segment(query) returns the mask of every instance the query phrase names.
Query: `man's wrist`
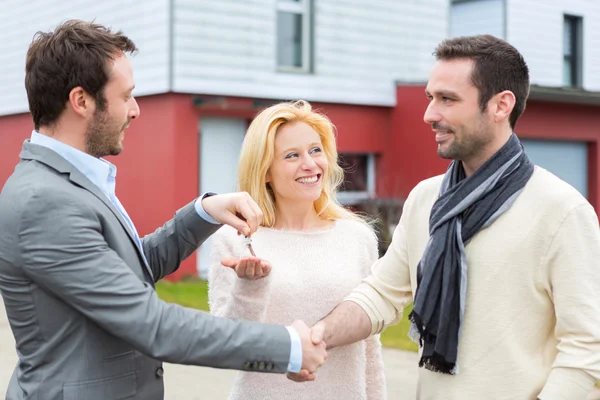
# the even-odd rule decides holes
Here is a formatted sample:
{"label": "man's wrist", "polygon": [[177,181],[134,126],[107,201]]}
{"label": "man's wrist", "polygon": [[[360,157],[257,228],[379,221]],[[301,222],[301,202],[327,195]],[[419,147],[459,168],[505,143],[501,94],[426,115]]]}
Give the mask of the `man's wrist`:
{"label": "man's wrist", "polygon": [[220,225],[220,223],[213,218],[207,213],[206,212],[203,207],[202,202],[205,198],[215,195],[217,194],[213,192],[206,192],[196,200],[194,204],[195,209],[199,216],[209,223],[216,224]]}
{"label": "man's wrist", "polygon": [[301,371],[302,365],[302,343],[300,337],[298,333],[294,328],[290,326],[286,326],[287,329],[290,336],[290,354],[287,372],[297,373]]}

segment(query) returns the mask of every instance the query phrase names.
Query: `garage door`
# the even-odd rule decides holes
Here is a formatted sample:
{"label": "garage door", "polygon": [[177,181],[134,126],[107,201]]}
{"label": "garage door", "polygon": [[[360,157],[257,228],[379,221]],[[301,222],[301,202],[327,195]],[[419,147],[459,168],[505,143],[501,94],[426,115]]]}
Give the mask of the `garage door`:
{"label": "garage door", "polygon": [[[199,168],[200,186],[200,194],[209,191],[220,193],[232,192],[237,190],[237,171],[239,155],[247,126],[245,119],[225,118],[207,118],[200,118],[200,163]],[[206,279],[210,261],[211,241],[210,238],[201,245],[197,254],[197,269],[200,276]]]}
{"label": "garage door", "polygon": [[588,162],[587,142],[563,141],[533,140],[528,139],[521,140],[527,154],[533,163],[551,172],[574,187],[587,198]]}

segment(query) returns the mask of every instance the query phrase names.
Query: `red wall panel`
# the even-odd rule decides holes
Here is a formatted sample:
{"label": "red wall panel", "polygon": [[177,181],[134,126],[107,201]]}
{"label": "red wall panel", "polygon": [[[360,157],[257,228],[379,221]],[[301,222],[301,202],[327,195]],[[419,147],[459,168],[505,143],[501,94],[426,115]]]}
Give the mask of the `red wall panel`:
{"label": "red wall panel", "polygon": [[423,118],[428,102],[424,92],[424,86],[417,85],[413,86],[401,86],[397,88],[397,105],[393,111],[392,118],[392,130],[384,164],[385,175],[380,177],[387,196],[406,198],[411,190],[422,180],[445,172],[449,162],[437,156],[437,144],[435,140],[435,135],[430,126],[424,122]]}
{"label": "red wall panel", "polygon": [[[174,212],[198,196],[198,143],[197,120],[189,96],[172,94],[143,97],[138,99],[141,112],[140,118],[132,123],[126,134],[123,151],[119,156],[107,158],[118,167],[117,188],[117,195],[132,218],[140,235],[149,234],[173,216]],[[178,278],[186,274],[196,275],[195,255],[184,261],[172,278]]]}
{"label": "red wall panel", "polygon": [[391,113],[393,109],[388,107],[376,107],[349,105],[315,103],[314,107],[328,116],[336,128],[338,149],[344,152],[373,153],[381,153],[385,151],[386,145],[386,141],[389,135],[391,127]]}
{"label": "red wall panel", "polygon": [[600,116],[598,107],[581,105],[534,101],[529,101],[524,114],[517,124],[516,131],[519,136],[525,138],[579,141],[584,141],[588,143],[588,201],[593,205],[597,212],[600,208],[600,187],[598,180],[600,166],[598,162],[600,156],[598,143],[600,139]]}
{"label": "red wall panel", "polygon": [[[127,130],[122,154],[108,159],[118,166],[117,195],[127,209],[141,236],[150,233],[171,217],[175,211],[199,195],[199,117],[204,116],[231,117],[252,119],[258,111],[252,99],[242,98],[219,98],[218,102],[202,106],[195,106],[192,95],[166,94],[138,98],[142,116]],[[422,120],[427,104],[423,85],[397,87],[397,104],[395,108],[313,103],[316,109],[325,113],[337,127],[339,152],[375,152],[380,156],[377,165],[377,191],[379,196],[405,198],[415,185],[422,180],[445,172],[449,162],[437,156],[434,135],[429,125]],[[586,140],[589,144],[589,201],[598,209],[599,190],[598,173],[600,126],[595,107],[589,107],[530,101],[525,114],[517,124],[517,132],[521,137],[567,140]],[[30,136],[32,125],[29,113],[0,118],[0,186],[14,170],[23,140]],[[196,275],[196,259],[194,253],[171,278],[177,279],[187,274]]]}
{"label": "red wall panel", "polygon": [[24,140],[30,137],[33,129],[33,122],[29,113],[7,116],[0,116],[0,189],[4,184],[13,171],[19,160],[19,156]]}
{"label": "red wall panel", "polygon": [[570,104],[535,101],[529,101],[523,115],[519,120],[516,127],[517,134],[525,138],[537,138],[561,140],[578,140],[592,142],[597,140],[600,136],[600,111],[598,107]]}
{"label": "red wall panel", "polygon": [[[213,104],[206,107],[194,107],[193,95],[168,94],[137,98],[141,111],[140,118],[132,123],[126,133],[123,152],[119,156],[106,158],[117,166],[117,195],[133,220],[140,235],[150,233],[171,217],[175,211],[199,195],[199,141],[198,126],[200,116],[232,117],[252,119],[258,111],[251,99],[237,98],[223,98],[224,102]],[[389,133],[391,108],[314,103],[314,107],[328,115],[337,128],[339,150],[349,152],[384,152]],[[18,156],[23,140],[30,136],[32,125],[29,114],[0,118],[0,139],[2,156],[0,160],[0,185],[4,184],[18,160]],[[177,279],[187,274],[196,275],[196,259],[194,253],[171,278]]]}
{"label": "red wall panel", "polygon": [[[173,216],[175,211],[194,199],[198,194],[198,148],[197,117],[189,96],[169,95],[143,97],[138,99],[141,112],[140,118],[134,121],[126,132],[123,151],[119,156],[106,158],[118,167],[116,194],[127,210],[141,236],[153,231]],[[14,169],[23,141],[30,136],[32,127],[31,117],[28,113],[14,116],[0,117],[0,185],[3,185]],[[174,277],[196,273],[195,256],[185,261]]]}
{"label": "red wall panel", "polygon": [[[386,156],[386,181],[384,185],[390,195],[405,197],[418,182],[434,175],[444,173],[449,161],[437,157],[434,135],[429,126],[422,120],[428,101],[424,95],[424,84],[414,86],[398,86],[397,91],[398,102],[392,117],[392,133],[389,147],[394,156],[390,157]],[[599,107],[529,100],[525,112],[518,122],[515,131],[521,138],[534,138],[550,140],[563,140],[584,141],[588,143],[588,195],[590,203],[598,210],[599,206],[600,190],[598,183],[599,169],[598,160],[600,156],[598,142],[600,138],[600,117],[597,111]]]}

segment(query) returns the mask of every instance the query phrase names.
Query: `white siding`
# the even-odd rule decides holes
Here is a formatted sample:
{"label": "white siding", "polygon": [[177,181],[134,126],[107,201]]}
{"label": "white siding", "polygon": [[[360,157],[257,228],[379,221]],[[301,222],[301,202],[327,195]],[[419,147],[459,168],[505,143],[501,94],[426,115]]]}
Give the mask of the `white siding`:
{"label": "white siding", "polygon": [[507,0],[507,38],[509,42],[517,47],[524,56],[530,68],[532,83],[547,86],[562,86],[563,78],[563,14],[569,14],[583,17],[583,87],[588,90],[600,90],[600,34],[600,2],[589,0],[558,0],[541,2],[537,0]]}
{"label": "white siding", "polygon": [[[143,2],[108,0],[101,2],[85,0],[69,3],[56,0],[34,0],[27,2],[4,0],[1,4],[0,20],[3,36],[0,44],[0,115],[23,112],[28,110],[23,81],[26,50],[36,30],[52,30],[57,24],[69,18],[92,20],[122,30],[139,46],[141,52],[132,59],[137,88],[134,94],[138,96],[173,91],[185,93],[213,94],[283,99],[304,99],[315,101],[391,106],[395,104],[395,82],[426,82],[433,59],[431,54],[437,44],[448,35],[449,0],[314,0],[314,71],[309,74],[277,72],[276,61],[276,0],[148,0]],[[171,14],[175,23],[171,27]]]}
{"label": "white siding", "polygon": [[504,0],[474,0],[470,1],[453,4],[450,11],[450,37],[464,36],[482,34],[489,34],[500,38],[504,38],[505,21],[504,4]]}
{"label": "white siding", "polygon": [[447,36],[448,0],[374,0],[367,2],[360,0],[314,0],[314,72],[310,74],[286,73],[276,71],[276,5],[274,0],[219,1],[175,0],[174,21],[174,90],[180,92],[243,96],[265,98],[296,99],[301,98],[313,101],[384,105],[395,105],[395,81],[425,81],[433,61],[431,54],[436,45]]}
{"label": "white siding", "polygon": [[102,1],[84,0],[69,2],[57,0],[34,0],[30,1],[2,0],[0,4],[0,28],[2,32],[0,43],[0,115],[4,115],[29,111],[24,84],[25,55],[34,35],[37,31],[46,31],[54,29],[59,23],[72,18],[87,20],[95,19],[98,23],[109,26],[116,30],[121,30],[134,41],[140,51],[132,60],[136,84],[135,95],[153,94],[167,91],[169,86],[169,0],[145,0],[142,7],[137,1],[107,0]]}

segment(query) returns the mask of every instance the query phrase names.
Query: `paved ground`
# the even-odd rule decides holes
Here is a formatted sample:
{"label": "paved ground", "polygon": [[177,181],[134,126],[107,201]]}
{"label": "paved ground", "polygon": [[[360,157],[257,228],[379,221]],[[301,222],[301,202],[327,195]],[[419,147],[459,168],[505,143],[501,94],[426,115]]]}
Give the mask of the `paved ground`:
{"label": "paved ground", "polygon": [[[230,385],[236,372],[216,369],[165,364],[165,389],[166,393],[165,400],[213,400],[226,399]],[[389,395],[389,399],[400,400],[414,400],[417,371],[417,358],[416,353],[388,349],[384,349],[384,358]],[[14,347],[14,341],[6,318],[4,306],[0,299],[0,396],[4,395],[17,359]],[[600,400],[600,390],[591,395],[588,400]]]}
{"label": "paved ground", "polygon": [[[232,371],[220,371],[207,368],[166,364],[165,369],[165,382],[166,400],[176,400],[185,399],[194,400],[217,399],[226,399],[229,387],[236,372]],[[384,349],[384,359],[388,384],[389,399],[408,400],[414,400],[416,388],[417,362],[416,354],[411,352],[403,352],[395,350]],[[188,390],[193,386],[193,391]],[[394,380],[389,378],[395,376]]]}

